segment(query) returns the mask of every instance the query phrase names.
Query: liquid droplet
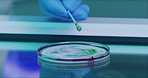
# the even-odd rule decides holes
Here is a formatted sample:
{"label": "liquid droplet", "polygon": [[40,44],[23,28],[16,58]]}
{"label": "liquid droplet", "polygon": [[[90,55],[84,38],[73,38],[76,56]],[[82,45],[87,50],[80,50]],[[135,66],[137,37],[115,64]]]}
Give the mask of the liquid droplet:
{"label": "liquid droplet", "polygon": [[77,31],[81,31],[82,29],[82,28],[79,24],[75,24]]}

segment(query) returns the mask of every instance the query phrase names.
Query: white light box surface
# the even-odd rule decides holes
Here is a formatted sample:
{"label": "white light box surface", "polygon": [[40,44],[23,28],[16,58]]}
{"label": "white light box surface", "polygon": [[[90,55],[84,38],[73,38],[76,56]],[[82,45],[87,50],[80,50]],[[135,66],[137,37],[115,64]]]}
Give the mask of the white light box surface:
{"label": "white light box surface", "polygon": [[88,36],[109,36],[126,37],[148,37],[148,24],[113,24],[97,23],[79,23],[82,27],[83,28],[82,31],[78,32],[75,27],[73,23],[69,23],[53,22],[31,22],[15,21],[0,21],[0,33],[13,34],[35,34],[58,35],[71,35]]}

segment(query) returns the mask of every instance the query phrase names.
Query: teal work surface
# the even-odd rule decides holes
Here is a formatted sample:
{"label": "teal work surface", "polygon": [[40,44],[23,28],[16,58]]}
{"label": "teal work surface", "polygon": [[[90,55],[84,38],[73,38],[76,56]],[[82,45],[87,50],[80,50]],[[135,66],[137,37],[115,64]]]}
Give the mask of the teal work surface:
{"label": "teal work surface", "polygon": [[[91,76],[90,78],[148,78],[148,60],[147,62],[148,56],[148,50],[147,45],[141,46],[143,45],[117,45],[105,44],[110,47],[111,50],[110,51],[111,54],[110,59],[110,64],[106,67],[100,70],[100,69],[95,70],[95,72],[94,72],[96,76],[94,77],[90,74],[84,74],[86,75],[84,78]],[[34,42],[16,42],[0,41],[0,77],[5,78],[20,78],[24,77],[25,78],[29,77],[30,78],[39,78],[40,76],[40,67],[37,62],[37,53],[36,53],[38,48],[45,45],[51,44],[52,43]],[[51,71],[49,72],[44,72],[47,73],[51,73]],[[57,75],[57,78],[61,78],[63,77],[58,77]],[[49,77],[47,78],[51,78],[53,77]],[[54,78],[56,78],[55,76]]]}

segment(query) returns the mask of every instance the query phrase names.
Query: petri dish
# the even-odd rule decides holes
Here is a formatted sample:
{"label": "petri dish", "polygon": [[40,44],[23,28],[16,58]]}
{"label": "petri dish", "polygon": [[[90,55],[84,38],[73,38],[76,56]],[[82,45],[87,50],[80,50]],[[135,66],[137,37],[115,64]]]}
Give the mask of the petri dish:
{"label": "petri dish", "polygon": [[93,42],[77,41],[68,41],[66,42],[62,42],[54,43],[50,45],[43,46],[38,49],[38,63],[42,66],[58,68],[63,69],[69,70],[68,69],[72,70],[75,69],[94,68],[100,68],[104,67],[108,65],[110,61],[110,48],[107,46],[99,43]]}

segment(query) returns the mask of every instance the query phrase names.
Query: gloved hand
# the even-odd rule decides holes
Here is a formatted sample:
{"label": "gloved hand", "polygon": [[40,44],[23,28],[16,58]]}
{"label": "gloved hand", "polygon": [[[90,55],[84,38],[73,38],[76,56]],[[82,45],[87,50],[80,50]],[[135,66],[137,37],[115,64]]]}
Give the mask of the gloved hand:
{"label": "gloved hand", "polygon": [[89,6],[85,4],[81,4],[82,0],[40,0],[40,2],[41,8],[46,15],[51,16],[51,15],[57,18],[64,19],[69,19],[70,21],[70,16],[68,14],[67,10],[69,10],[72,14],[76,20],[84,20],[88,17],[89,7]]}

